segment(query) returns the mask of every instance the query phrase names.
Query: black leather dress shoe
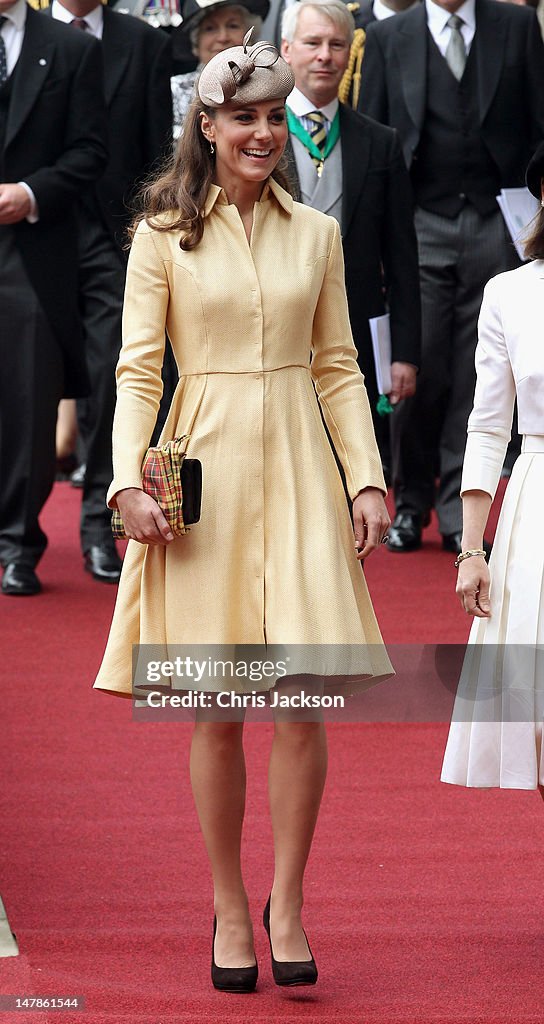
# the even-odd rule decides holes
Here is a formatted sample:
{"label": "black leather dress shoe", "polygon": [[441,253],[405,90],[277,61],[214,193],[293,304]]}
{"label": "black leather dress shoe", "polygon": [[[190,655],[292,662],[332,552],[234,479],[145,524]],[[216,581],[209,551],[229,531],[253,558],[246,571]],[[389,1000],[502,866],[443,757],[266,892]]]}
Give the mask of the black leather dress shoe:
{"label": "black leather dress shoe", "polygon": [[406,552],[418,550],[421,546],[421,542],[423,519],[422,515],[407,513],[398,513],[388,531],[389,538],[387,544],[387,548],[393,552]]}
{"label": "black leather dress shoe", "polygon": [[462,535],[461,531],[446,535],[442,535],[442,546],[444,550],[458,555],[462,549],[461,545]]}
{"label": "black leather dress shoe", "polygon": [[115,584],[119,582],[122,566],[122,562],[114,547],[104,544],[102,545],[92,545],[84,554],[84,564],[85,570],[91,574],[96,581]]}
{"label": "black leather dress shoe", "polygon": [[14,562],[8,564],[5,568],[2,581],[2,593],[6,595],[15,596],[27,596],[34,595],[40,592],[42,588],[39,580],[33,568],[28,565]]}
{"label": "black leather dress shoe", "polygon": [[82,463],[83,464],[78,465],[70,475],[70,482],[72,487],[79,488],[83,488],[85,482],[86,464]]}

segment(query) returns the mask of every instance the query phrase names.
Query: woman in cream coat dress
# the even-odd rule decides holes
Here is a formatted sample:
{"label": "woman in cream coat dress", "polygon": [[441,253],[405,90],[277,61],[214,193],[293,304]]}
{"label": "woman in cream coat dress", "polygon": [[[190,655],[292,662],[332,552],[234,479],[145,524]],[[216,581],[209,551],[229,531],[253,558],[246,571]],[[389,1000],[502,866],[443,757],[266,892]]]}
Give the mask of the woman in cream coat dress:
{"label": "woman in cream coat dress", "polygon": [[482,549],[483,534],[491,503],[497,487],[511,431],[514,401],[517,396],[519,430],[523,435],[521,456],[516,461],[503,501],[489,568],[480,554],[470,554],[460,562],[457,591],[466,611],[475,616],[460,680],[441,776],[444,782],[473,787],[533,789],[544,787],[544,758],[542,740],[544,717],[544,535],[539,520],[544,504],[544,143],[536,152],[527,171],[527,185],[543,205],[525,252],[532,262],[492,279],[485,288],[479,323],[479,338],[476,355],[477,381],[473,411],[470,416],[462,482],[463,512],[463,553]]}
{"label": "woman in cream coat dress", "polygon": [[[288,139],[283,100],[294,85],[291,71],[278,55],[257,47],[236,47],[211,59],[199,79],[200,101],[190,109],[173,167],[151,190],[152,201],[136,231],[129,260],[114,432],[114,476],[107,502],[120,508],[130,538],[109,640],[95,686],[130,697],[132,645],[212,644],[229,654],[240,645],[295,645],[309,654],[304,670],[315,677],[347,675],[346,692],[392,672],[372,609],[360,563],[384,538],[389,522],[383,499],[385,489],[368,403],[349,326],[339,231],[334,220],[295,202],[271,175]],[[214,986],[231,991],[251,991],[257,979],[251,922],[239,861],[245,790],[242,721],[210,721],[197,714],[191,750],[191,782],[213,876],[215,913],[212,976]],[[275,862],[273,889],[263,919],[270,938],[276,984],[314,984],[318,973],[301,924],[302,882],[326,775],[326,743],[323,720],[276,721],[268,773]],[[162,438],[189,434],[188,454],[201,460],[203,469],[202,516],[190,533],[174,540],[158,507],[141,489],[140,468],[159,406],[165,327],[171,340],[180,376]],[[335,460],[322,423],[319,405],[344,469],[353,505],[355,537]],[[273,687],[269,678],[256,683],[244,678],[231,681],[243,693]],[[194,687],[212,692],[226,688],[219,678]]]}

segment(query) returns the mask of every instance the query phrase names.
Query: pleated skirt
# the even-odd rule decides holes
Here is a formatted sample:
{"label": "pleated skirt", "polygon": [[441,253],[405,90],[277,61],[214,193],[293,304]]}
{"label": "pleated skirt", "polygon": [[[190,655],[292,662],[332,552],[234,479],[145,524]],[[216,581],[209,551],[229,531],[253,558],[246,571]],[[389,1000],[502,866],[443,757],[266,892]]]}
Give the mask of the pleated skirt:
{"label": "pleated skirt", "polygon": [[491,586],[490,598],[491,614],[490,619],[474,619],[461,672],[441,774],[442,782],[471,787],[491,787],[531,790],[544,783],[544,760],[542,750],[542,730],[544,718],[544,602],[542,598],[544,571],[544,532],[540,526],[544,502],[544,436],[524,436],[521,454],[515,464],[504,498],[490,562]]}
{"label": "pleated skirt", "polygon": [[[139,656],[166,659],[191,652],[193,656],[232,660],[235,647],[289,648],[289,675],[308,674],[326,677],[325,688],[348,694],[362,691],[394,673],[377,623],[361,565],[356,557],[352,522],[338,469],[322,422],[309,368],[291,365],[267,372],[198,374],[180,379],[164,430],[164,437],[191,435],[187,453],[203,462],[202,517],[189,533],[164,546],[149,547],[129,540],[108,642],[94,687],[131,697],[134,659]],[[273,688],[273,678],[255,682],[241,677],[232,684],[240,693]],[[224,690],[222,680],[206,679],[206,687],[194,684],[194,689]]]}

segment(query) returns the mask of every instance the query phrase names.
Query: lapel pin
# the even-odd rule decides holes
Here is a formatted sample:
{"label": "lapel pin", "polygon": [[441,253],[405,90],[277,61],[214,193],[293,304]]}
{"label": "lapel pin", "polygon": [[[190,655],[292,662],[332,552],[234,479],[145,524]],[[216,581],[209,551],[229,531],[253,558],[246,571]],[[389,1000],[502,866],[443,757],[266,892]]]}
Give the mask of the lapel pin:
{"label": "lapel pin", "polygon": [[39,58],[39,65],[42,66],[46,66],[47,62],[45,58],[41,58],[40,60]]}

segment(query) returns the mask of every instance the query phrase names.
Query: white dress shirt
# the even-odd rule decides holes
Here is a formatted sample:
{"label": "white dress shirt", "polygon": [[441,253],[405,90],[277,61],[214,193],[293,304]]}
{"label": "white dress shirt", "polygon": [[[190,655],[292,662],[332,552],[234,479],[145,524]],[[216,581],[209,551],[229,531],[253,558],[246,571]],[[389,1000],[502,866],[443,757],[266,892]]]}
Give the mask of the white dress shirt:
{"label": "white dress shirt", "polygon": [[[17,0],[14,5],[2,12],[6,19],[0,31],[4,41],[8,76],[13,72],[20,55],[23,43],[26,20],[27,6],[26,0]],[[24,188],[31,201],[31,210],[25,219],[30,223],[34,223],[39,219],[37,202],[31,189],[23,180],[17,183]]]}
{"label": "white dress shirt", "polygon": [[18,0],[13,6],[2,12],[3,15],[7,20],[3,25],[0,31],[5,44],[8,77],[12,73],[19,57],[23,42],[27,7],[26,0]]}
{"label": "white dress shirt", "polygon": [[315,126],[310,122],[306,121],[307,115],[312,112],[318,110],[323,114],[326,119],[326,126],[327,133],[337,112],[339,104],[337,97],[324,106],[318,107],[310,100],[296,87],[295,87],[289,95],[286,102],[289,107],[296,116],[302,120],[305,128],[309,131]]}
{"label": "white dress shirt", "polygon": [[[445,55],[451,36],[451,29],[446,25],[452,14],[431,0],[425,0],[428,28],[442,55]],[[466,53],[469,53],[476,29],[475,0],[466,0],[454,13],[463,20],[461,31],[465,44]]]}
{"label": "white dress shirt", "polygon": [[[100,40],[102,39],[103,29],[103,12],[102,5],[98,4],[95,8],[85,15],[84,19],[88,26],[87,33]],[[74,19],[75,15],[69,11],[57,0],[53,0],[52,7],[52,14],[53,18],[69,25]],[[82,31],[82,29],[77,30]]]}

